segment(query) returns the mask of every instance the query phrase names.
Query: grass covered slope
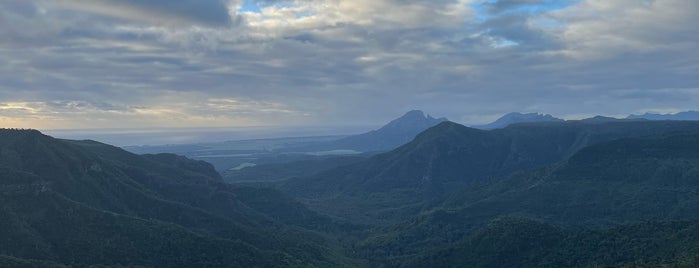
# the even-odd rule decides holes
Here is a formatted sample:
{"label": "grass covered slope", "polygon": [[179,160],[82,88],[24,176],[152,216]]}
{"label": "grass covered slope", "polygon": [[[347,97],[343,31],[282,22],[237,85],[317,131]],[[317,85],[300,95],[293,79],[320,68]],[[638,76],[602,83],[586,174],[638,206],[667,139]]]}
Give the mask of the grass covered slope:
{"label": "grass covered slope", "polygon": [[279,214],[259,201],[260,195],[249,195],[254,190],[225,184],[209,164],[172,155],[154,155],[138,156],[108,145],[90,141],[71,141],[54,139],[32,130],[0,130],[0,238],[9,243],[0,243],[0,254],[23,259],[33,259],[73,265],[142,265],[152,267],[236,267],[341,266],[351,264],[339,252],[338,248],[323,236],[306,230],[334,224],[326,218],[315,213],[277,192],[266,193],[263,197],[271,200],[280,199],[274,209],[281,210],[287,209],[298,213]]}

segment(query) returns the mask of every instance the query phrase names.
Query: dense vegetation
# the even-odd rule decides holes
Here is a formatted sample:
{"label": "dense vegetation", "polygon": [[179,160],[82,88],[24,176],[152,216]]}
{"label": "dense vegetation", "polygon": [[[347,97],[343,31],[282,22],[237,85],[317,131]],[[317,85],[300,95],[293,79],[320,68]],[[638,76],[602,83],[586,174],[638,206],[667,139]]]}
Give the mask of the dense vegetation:
{"label": "dense vegetation", "polygon": [[[477,130],[446,122],[419,135],[415,140],[393,151],[366,159],[349,159],[342,165],[327,159],[309,163],[299,174],[318,174],[250,187],[225,183],[210,164],[171,154],[135,155],[111,146],[91,141],[57,140],[32,130],[0,130],[0,267],[358,267],[695,267],[699,261],[699,122],[627,122],[598,118],[590,121],[522,124],[491,131]],[[277,171],[283,178],[285,169],[258,170],[271,179]]]}
{"label": "dense vegetation", "polygon": [[[624,139],[595,145],[582,150],[567,161],[534,171],[522,172],[473,186],[454,194],[436,208],[417,217],[398,224],[377,228],[361,246],[364,257],[377,260],[390,259],[399,264],[405,264],[406,260],[417,258],[419,263],[438,261],[457,267],[464,263],[470,263],[477,267],[493,267],[492,261],[503,261],[499,267],[512,267],[514,263],[505,263],[505,257],[491,254],[501,254],[516,258],[534,258],[512,260],[519,267],[559,267],[592,265],[594,261],[606,265],[621,265],[628,261],[687,261],[682,258],[699,253],[699,228],[699,134],[680,134],[651,138]],[[530,221],[511,221],[497,222],[497,231],[493,233],[491,221],[503,216],[534,219],[546,223],[532,225]],[[539,252],[508,252],[508,246],[531,250],[539,248]],[[482,246],[490,246],[491,253],[478,252]],[[514,234],[531,237],[507,237]],[[633,252],[625,252],[633,247],[639,247]],[[423,253],[442,248],[429,254]],[[567,260],[577,263],[562,263]],[[559,241],[570,241],[566,245]],[[485,233],[491,236],[477,236]]]}
{"label": "dense vegetation", "polygon": [[357,163],[329,170],[314,176],[289,180],[280,185],[280,189],[298,198],[314,210],[359,223],[392,223],[410,218],[419,212],[432,207],[448,195],[477,183],[508,175],[513,172],[538,168],[564,160],[586,146],[625,137],[639,137],[679,132],[699,131],[699,122],[667,121],[612,121],[600,118],[582,121],[520,124],[501,129],[487,131],[470,128],[451,122],[444,122],[420,134],[411,142],[394,150]]}
{"label": "dense vegetation", "polygon": [[[320,226],[329,230],[335,224],[277,192],[267,190],[265,194],[248,194],[261,191],[224,184],[208,163],[190,160],[172,155],[155,155],[137,156],[114,147],[90,141],[69,141],[52,139],[36,131],[1,130],[0,135],[0,226],[0,254],[17,258],[42,260],[71,265],[142,265],[150,267],[204,267],[343,266],[351,263],[331,240],[317,232],[308,230]],[[284,201],[266,202],[278,198]]]}
{"label": "dense vegetation", "polygon": [[229,170],[222,172],[223,179],[227,182],[233,183],[248,182],[259,182],[284,180],[299,177],[305,177],[312,176],[325,171],[357,162],[366,158],[361,156],[338,156],[316,157],[305,159],[256,164],[255,166],[234,170]]}
{"label": "dense vegetation", "polygon": [[695,267],[699,264],[696,257],[699,252],[699,221],[663,222],[649,222],[621,225],[605,229],[570,229],[531,220],[510,218],[501,218],[474,232],[453,246],[442,249],[433,250],[414,259],[404,266],[409,267],[607,267],[611,266],[648,267]]}

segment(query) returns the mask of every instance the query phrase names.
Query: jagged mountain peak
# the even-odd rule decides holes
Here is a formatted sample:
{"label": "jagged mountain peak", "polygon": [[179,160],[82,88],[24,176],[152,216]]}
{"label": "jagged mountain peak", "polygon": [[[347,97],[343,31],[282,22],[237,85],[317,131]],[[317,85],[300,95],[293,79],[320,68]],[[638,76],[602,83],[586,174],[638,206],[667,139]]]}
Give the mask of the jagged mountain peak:
{"label": "jagged mountain peak", "polygon": [[446,118],[434,118],[420,110],[411,110],[402,116],[398,118],[393,120],[380,129],[385,129],[397,127],[409,127],[413,126],[417,127],[421,127],[425,125],[433,126],[440,122],[446,121]]}

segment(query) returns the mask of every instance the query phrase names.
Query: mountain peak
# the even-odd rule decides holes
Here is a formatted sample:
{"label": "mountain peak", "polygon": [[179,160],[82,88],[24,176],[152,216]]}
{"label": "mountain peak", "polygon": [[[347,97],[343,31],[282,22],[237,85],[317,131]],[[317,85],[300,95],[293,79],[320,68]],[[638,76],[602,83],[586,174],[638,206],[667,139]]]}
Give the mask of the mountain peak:
{"label": "mountain peak", "polygon": [[383,127],[378,131],[382,130],[394,128],[418,128],[425,129],[447,120],[446,118],[442,118],[436,119],[420,110],[411,110],[402,116],[398,118],[393,120]]}
{"label": "mountain peak", "polygon": [[404,114],[401,118],[410,117],[418,117],[427,118],[430,116],[426,114],[423,111],[419,110],[412,110]]}
{"label": "mountain peak", "polygon": [[591,123],[602,123],[619,121],[626,120],[624,119],[620,119],[612,117],[598,115],[590,118],[581,119],[580,121],[582,122]]}
{"label": "mountain peak", "polygon": [[488,130],[507,127],[512,124],[519,123],[542,122],[560,122],[565,120],[554,117],[550,114],[534,113],[526,113],[513,112],[506,114],[495,121],[489,124],[473,126],[473,127],[481,129]]}
{"label": "mountain peak", "polygon": [[425,130],[447,120],[446,118],[440,118],[436,119],[419,110],[411,110],[400,117],[391,121],[379,129],[364,133],[347,137],[331,143],[333,149],[350,149],[362,152],[371,152],[391,150],[414,139],[416,135]]}

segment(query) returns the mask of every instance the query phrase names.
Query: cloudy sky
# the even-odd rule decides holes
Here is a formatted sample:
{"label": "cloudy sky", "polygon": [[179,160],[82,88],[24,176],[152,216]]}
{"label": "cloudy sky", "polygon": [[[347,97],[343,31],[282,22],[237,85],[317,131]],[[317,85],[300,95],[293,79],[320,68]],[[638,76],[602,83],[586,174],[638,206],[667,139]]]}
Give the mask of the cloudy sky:
{"label": "cloudy sky", "polygon": [[484,123],[510,111],[549,113],[566,119],[598,114],[614,116],[646,112],[671,112],[699,109],[699,0],[582,0],[578,1],[524,0],[159,0],[0,0],[0,123],[3,127],[58,128],[97,128],[344,125],[380,124],[415,108],[465,124]]}

